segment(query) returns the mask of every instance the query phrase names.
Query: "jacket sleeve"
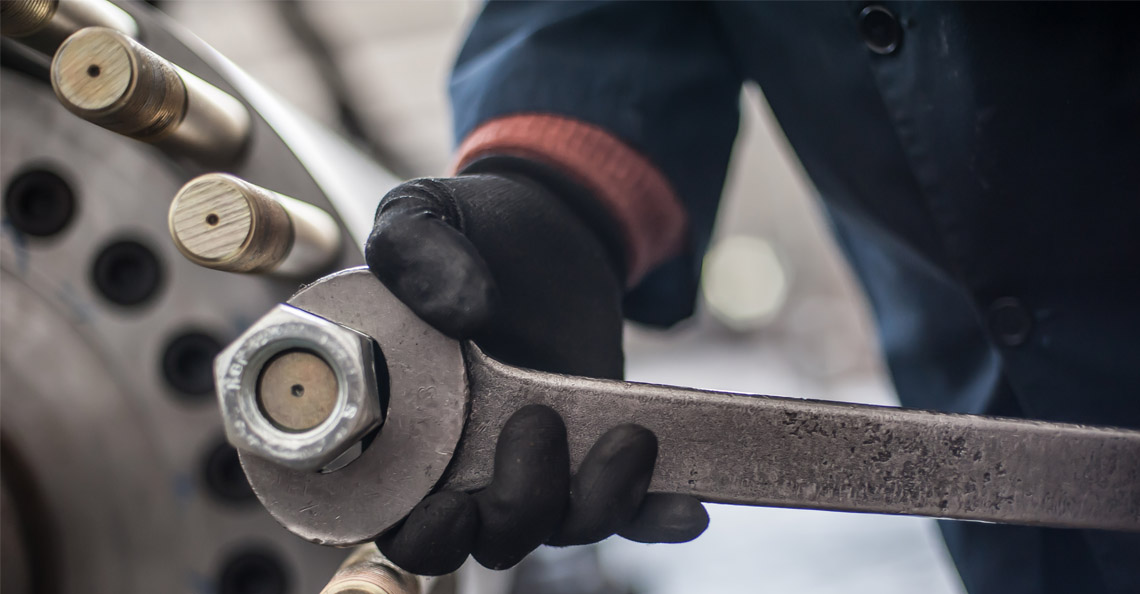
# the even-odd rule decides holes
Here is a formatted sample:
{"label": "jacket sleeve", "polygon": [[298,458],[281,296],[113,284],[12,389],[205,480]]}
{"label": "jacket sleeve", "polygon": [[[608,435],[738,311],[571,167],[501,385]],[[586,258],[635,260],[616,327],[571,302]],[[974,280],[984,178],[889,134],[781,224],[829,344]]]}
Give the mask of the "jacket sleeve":
{"label": "jacket sleeve", "polygon": [[586,2],[490,2],[476,19],[451,76],[450,87],[459,163],[494,152],[538,159],[567,170],[595,191],[624,230],[634,276],[625,311],[631,319],[663,326],[692,314],[703,251],[708,243],[739,118],[738,96],[742,82],[710,3]]}

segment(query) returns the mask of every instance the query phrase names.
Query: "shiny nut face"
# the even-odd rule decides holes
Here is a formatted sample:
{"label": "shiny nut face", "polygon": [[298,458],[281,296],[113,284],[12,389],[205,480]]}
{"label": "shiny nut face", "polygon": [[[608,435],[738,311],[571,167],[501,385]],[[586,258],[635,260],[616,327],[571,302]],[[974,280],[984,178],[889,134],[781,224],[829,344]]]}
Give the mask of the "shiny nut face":
{"label": "shiny nut face", "polygon": [[370,339],[365,335],[287,305],[279,305],[259,320],[219,355],[215,362],[216,383],[227,439],[238,449],[285,466],[300,470],[317,470],[327,465],[382,423],[384,413],[376,379],[374,355]]}

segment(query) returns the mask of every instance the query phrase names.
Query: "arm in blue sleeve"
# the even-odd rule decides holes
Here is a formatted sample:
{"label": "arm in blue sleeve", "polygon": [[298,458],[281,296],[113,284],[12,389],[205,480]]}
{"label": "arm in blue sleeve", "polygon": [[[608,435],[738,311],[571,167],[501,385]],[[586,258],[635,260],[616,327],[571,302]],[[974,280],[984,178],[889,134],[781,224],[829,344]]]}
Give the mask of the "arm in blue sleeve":
{"label": "arm in blue sleeve", "polygon": [[742,79],[720,29],[712,2],[507,2],[491,1],[484,7],[458,57],[450,83],[456,137],[459,141],[485,121],[515,113],[544,113],[565,116],[602,127],[647,157],[667,177],[689,214],[689,242],[686,250],[646,277],[626,298],[626,315],[632,319],[658,325],[668,325],[692,314],[701,260],[711,232],[739,119],[738,99]]}

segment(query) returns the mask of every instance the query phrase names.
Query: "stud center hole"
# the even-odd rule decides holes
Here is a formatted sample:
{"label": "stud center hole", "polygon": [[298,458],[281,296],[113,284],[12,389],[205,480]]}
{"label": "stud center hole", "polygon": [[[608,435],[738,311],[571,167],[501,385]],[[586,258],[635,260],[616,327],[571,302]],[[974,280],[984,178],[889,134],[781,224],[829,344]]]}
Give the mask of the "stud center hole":
{"label": "stud center hole", "polygon": [[305,391],[303,385],[299,384],[293,384],[290,391],[292,396],[299,398],[303,396]]}
{"label": "stud center hole", "polygon": [[86,71],[89,77],[93,78],[98,77],[101,73],[101,68],[97,65],[92,64],[88,67]]}
{"label": "stud center hole", "polygon": [[216,213],[211,213],[206,216],[205,221],[209,226],[216,226],[219,222],[219,217]]}

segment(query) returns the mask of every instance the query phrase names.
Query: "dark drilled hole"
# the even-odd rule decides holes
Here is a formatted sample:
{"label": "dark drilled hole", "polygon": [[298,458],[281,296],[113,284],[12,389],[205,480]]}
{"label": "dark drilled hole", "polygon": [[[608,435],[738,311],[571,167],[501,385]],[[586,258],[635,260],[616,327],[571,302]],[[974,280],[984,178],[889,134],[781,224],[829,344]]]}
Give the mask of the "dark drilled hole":
{"label": "dark drilled hole", "polygon": [[125,306],[139,305],[151,299],[158,291],[162,278],[161,265],[156,255],[145,245],[131,240],[114,242],[101,250],[96,258],[92,273],[93,281],[100,294],[113,303]]}
{"label": "dark drilled hole", "polygon": [[28,235],[42,237],[54,235],[66,228],[74,214],[76,202],[74,194],[67,182],[58,175],[50,171],[41,169],[28,171],[17,176],[9,185],[5,193],[4,202],[7,219],[14,228]]}
{"label": "dark drilled hole", "polygon": [[255,497],[242,468],[236,449],[224,440],[220,440],[207,454],[203,461],[202,474],[205,485],[210,494],[219,500],[228,503],[243,503],[253,501]]}
{"label": "dark drilled hole", "polygon": [[287,578],[283,565],[275,555],[263,550],[247,550],[232,555],[224,562],[217,589],[218,594],[285,594],[288,585]]}
{"label": "dark drilled hole", "polygon": [[220,341],[205,333],[194,331],[187,331],[173,338],[164,349],[162,359],[162,369],[164,378],[170,387],[184,395],[198,397],[213,395],[213,360],[222,349]]}

